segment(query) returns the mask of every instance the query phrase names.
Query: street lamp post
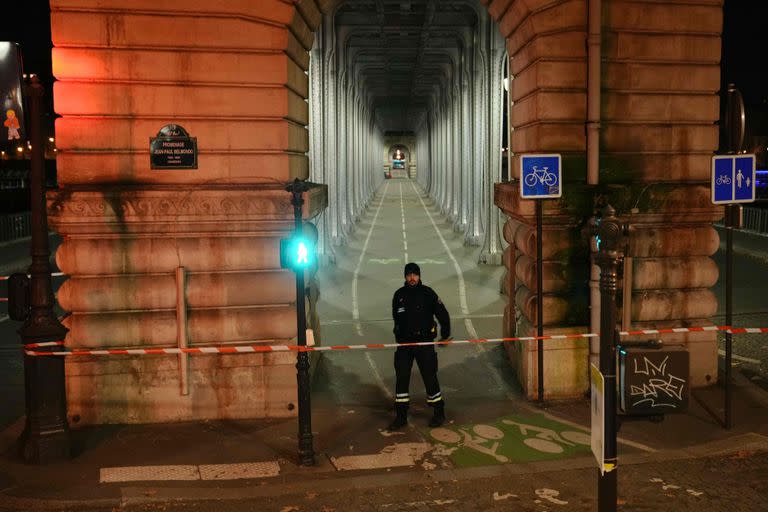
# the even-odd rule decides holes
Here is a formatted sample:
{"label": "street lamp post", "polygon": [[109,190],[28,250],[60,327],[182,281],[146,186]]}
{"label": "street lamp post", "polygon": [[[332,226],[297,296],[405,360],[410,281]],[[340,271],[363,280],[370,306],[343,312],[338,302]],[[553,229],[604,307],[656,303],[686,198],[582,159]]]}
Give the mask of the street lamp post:
{"label": "street lamp post", "polygon": [[628,228],[615,214],[615,210],[609,205],[602,210],[602,215],[594,229],[598,244],[597,262],[601,269],[600,286],[600,370],[604,378],[604,423],[603,428],[604,460],[600,461],[601,467],[598,471],[598,512],[616,512],[618,499],[617,476],[617,373],[616,352],[617,334],[616,330],[617,316],[616,296],[617,288],[617,272],[619,261],[623,256]]}
{"label": "street lamp post", "polygon": [[[300,463],[304,466],[311,466],[315,464],[311,423],[311,402],[310,395],[309,354],[305,351],[298,351],[297,358],[298,410],[299,429],[298,434]],[[297,342],[300,347],[306,346],[305,284],[304,279],[305,266],[300,264],[294,268],[296,279]],[[308,190],[307,183],[297,178],[287,186],[286,190],[292,194],[292,203],[294,210],[295,231],[294,236],[298,239],[303,235],[302,216],[302,207],[304,203],[302,193]],[[303,253],[305,263],[307,254]]]}
{"label": "street lamp post", "polygon": [[[57,341],[62,341],[68,331],[59,321],[54,312],[54,298],[52,289],[45,191],[44,160],[44,143],[41,124],[43,87],[36,76],[32,75],[25,89],[29,100],[30,113],[29,118],[32,149],[31,156],[31,252],[32,262],[28,272],[30,276],[30,310],[25,322],[18,332],[24,345]],[[58,357],[41,357],[24,355],[26,422],[21,438],[22,455],[27,462],[44,463],[68,458],[70,454],[70,443],[67,419],[64,358]],[[50,346],[31,349],[40,352],[50,351]]]}

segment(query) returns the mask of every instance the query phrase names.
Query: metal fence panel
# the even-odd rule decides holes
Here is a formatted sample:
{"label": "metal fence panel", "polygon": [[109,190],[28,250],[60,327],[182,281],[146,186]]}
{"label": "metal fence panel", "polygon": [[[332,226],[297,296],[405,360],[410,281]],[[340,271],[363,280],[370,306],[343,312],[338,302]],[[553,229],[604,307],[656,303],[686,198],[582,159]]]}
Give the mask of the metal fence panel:
{"label": "metal fence panel", "polygon": [[749,207],[745,207],[743,210],[743,218],[744,222],[743,229],[750,231],[764,234],[768,234],[768,209],[764,209]]}
{"label": "metal fence panel", "polygon": [[31,212],[22,212],[18,213],[0,216],[0,242],[9,241],[30,236],[31,216]]}

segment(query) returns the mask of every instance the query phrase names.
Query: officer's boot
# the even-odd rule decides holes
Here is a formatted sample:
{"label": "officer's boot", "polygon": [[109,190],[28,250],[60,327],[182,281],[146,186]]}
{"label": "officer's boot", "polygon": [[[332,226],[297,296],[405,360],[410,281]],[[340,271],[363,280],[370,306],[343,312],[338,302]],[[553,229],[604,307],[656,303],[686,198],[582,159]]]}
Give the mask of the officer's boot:
{"label": "officer's boot", "polygon": [[408,404],[396,404],[396,417],[390,424],[387,428],[388,431],[393,431],[398,430],[407,424],[407,418]]}
{"label": "officer's boot", "polygon": [[444,423],[445,419],[444,407],[444,403],[442,401],[437,403],[434,407],[433,415],[428,425],[432,428],[440,427]]}

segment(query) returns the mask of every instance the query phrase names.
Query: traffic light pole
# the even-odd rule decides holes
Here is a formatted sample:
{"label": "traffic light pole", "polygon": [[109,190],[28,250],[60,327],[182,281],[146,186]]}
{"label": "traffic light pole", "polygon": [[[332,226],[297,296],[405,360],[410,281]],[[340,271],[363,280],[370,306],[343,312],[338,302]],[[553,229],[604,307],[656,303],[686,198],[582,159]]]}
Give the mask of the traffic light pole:
{"label": "traffic light pole", "polygon": [[627,228],[615,214],[615,210],[609,205],[603,209],[599,223],[596,228],[596,234],[600,240],[597,262],[601,269],[600,286],[601,301],[600,332],[600,370],[604,378],[604,423],[603,427],[604,459],[601,463],[604,467],[604,471],[598,470],[598,512],[616,512],[618,493],[617,485],[617,402],[616,335],[617,313],[616,301],[617,281],[617,268],[622,255]]}
{"label": "traffic light pole", "polygon": [[[299,429],[298,434],[299,458],[301,466],[311,466],[315,464],[313,445],[313,437],[311,425],[311,402],[310,395],[309,354],[304,351],[298,351],[297,358],[298,410]],[[297,340],[300,347],[306,346],[306,325],[304,268],[300,267],[294,270],[296,279]],[[308,189],[307,184],[297,178],[286,189],[292,196],[292,204],[294,208],[295,232],[297,238],[303,234],[302,220],[302,207],[304,203],[302,193]]]}
{"label": "traffic light pole", "polygon": [[[44,90],[37,77],[33,74],[26,88],[30,109],[30,137],[32,146],[30,182],[31,202],[31,252],[32,262],[28,271],[30,275],[30,311],[19,332],[23,345],[64,340],[68,330],[59,321],[54,311],[54,300],[49,259],[48,230],[45,193],[44,146],[41,122]],[[64,357],[35,357],[24,354],[26,423],[20,440],[23,459],[33,463],[46,463],[65,459],[70,456],[70,439],[67,418]],[[32,350],[49,351],[52,347],[43,347]]]}

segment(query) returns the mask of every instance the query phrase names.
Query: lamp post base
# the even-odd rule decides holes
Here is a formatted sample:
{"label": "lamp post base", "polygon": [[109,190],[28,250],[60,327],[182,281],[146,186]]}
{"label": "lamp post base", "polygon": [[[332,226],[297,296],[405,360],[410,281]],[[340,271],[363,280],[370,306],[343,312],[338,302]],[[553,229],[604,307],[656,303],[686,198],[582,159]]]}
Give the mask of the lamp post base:
{"label": "lamp post base", "polygon": [[28,420],[27,424],[19,440],[22,458],[28,463],[37,464],[44,464],[69,460],[71,456],[71,448],[69,432],[67,428],[51,427],[55,430],[49,430],[42,426],[35,428],[31,427]]}

